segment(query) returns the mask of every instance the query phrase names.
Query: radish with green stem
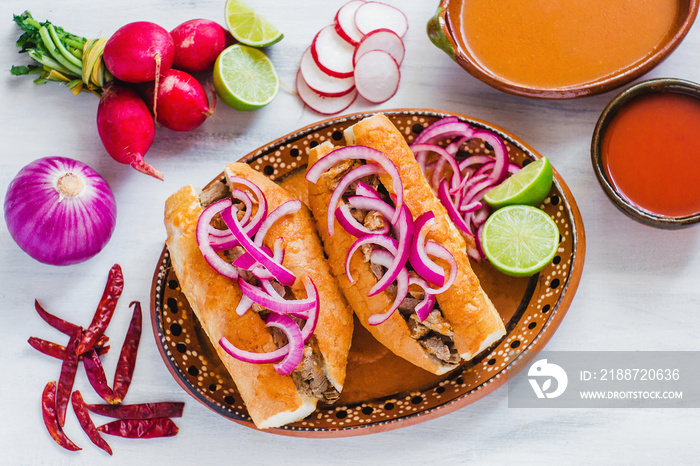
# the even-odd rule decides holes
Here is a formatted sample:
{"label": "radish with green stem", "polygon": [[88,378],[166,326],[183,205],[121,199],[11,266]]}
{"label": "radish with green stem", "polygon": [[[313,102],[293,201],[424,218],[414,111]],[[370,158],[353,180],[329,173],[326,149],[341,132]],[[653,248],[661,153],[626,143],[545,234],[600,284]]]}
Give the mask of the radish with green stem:
{"label": "radish with green stem", "polygon": [[107,68],[116,78],[126,82],[135,83],[141,83],[155,80],[158,75],[166,72],[172,67],[175,51],[174,42],[169,32],[157,24],[149,22],[133,22],[119,28],[109,39],[104,48],[103,59]]}
{"label": "radish with green stem", "polygon": [[152,81],[159,75],[168,71],[172,67],[175,51],[173,39],[167,30],[151,22],[134,22],[121,27],[108,39],[89,39],[71,34],[47,21],[42,23],[35,21],[29,12],[25,11],[22,15],[14,15],[14,21],[24,31],[16,43],[21,49],[20,53],[27,53],[37,64],[18,66],[12,66],[11,73],[15,75],[41,74],[34,82],[40,84],[49,81],[64,82],[76,95],[82,90],[87,90],[99,95],[105,84],[115,78],[126,82],[137,83]]}
{"label": "radish with green stem", "polygon": [[107,152],[118,162],[131,165],[134,169],[163,181],[163,174],[144,161],[144,156],[153,142],[155,130],[153,119],[144,101],[136,92],[126,85],[118,82],[111,82],[104,87],[103,94],[97,112],[97,125],[100,138]]}
{"label": "radish with green stem", "polygon": [[155,117],[157,122],[167,128],[177,131],[188,131],[198,127],[210,116],[214,113],[216,98],[213,92],[213,105],[209,108],[209,102],[204,88],[194,77],[182,71],[171,69],[164,75],[160,79],[154,108],[154,101],[155,83],[146,83],[144,91],[144,98]]}

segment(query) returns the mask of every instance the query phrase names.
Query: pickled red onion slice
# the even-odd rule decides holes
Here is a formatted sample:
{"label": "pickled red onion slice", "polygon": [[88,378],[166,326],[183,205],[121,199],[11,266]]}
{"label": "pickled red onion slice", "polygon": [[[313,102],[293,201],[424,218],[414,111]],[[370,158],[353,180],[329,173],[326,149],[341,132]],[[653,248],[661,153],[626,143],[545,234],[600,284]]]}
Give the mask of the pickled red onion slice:
{"label": "pickled red onion slice", "polygon": [[434,212],[430,211],[424,213],[416,219],[414,225],[416,232],[414,236],[410,250],[409,261],[414,270],[422,277],[429,282],[441,287],[445,281],[445,275],[443,269],[429,258],[425,249],[426,237],[430,230],[436,223]]}
{"label": "pickled red onion slice", "polygon": [[218,273],[226,277],[234,280],[238,278],[238,271],[236,267],[222,259],[216,252],[210,244],[209,240],[210,222],[215,215],[224,211],[229,211],[233,206],[230,198],[226,198],[212,204],[203,211],[198,220],[196,231],[196,237],[197,243],[207,263]]}
{"label": "pickled red onion slice", "polygon": [[232,214],[230,209],[224,209],[221,213],[222,218],[234,235],[244,249],[249,253],[269,271],[282,285],[291,286],[294,282],[296,278],[294,274],[281,264],[277,263],[269,256],[243,232],[242,227],[236,218]]}
{"label": "pickled red onion slice", "polygon": [[[384,313],[372,314],[368,319],[368,324],[375,326],[385,322],[395,311],[406,297],[408,293],[409,285],[409,276],[407,268],[403,266],[396,276],[397,286],[396,297],[391,307]],[[388,251],[375,249],[371,252],[370,261],[378,265],[388,268],[392,266],[395,261],[395,256]]]}
{"label": "pickled red onion slice", "polygon": [[[397,167],[381,152],[377,150],[362,146],[347,146],[335,150],[320,159],[309,168],[306,175],[306,179],[314,184],[319,180],[320,176],[339,162],[346,160],[364,160],[379,164],[392,179],[393,189],[397,195],[397,199],[395,203],[397,207],[396,216],[391,219],[393,223],[398,220],[399,209],[403,202],[403,185]],[[336,204],[328,207],[332,217]]]}

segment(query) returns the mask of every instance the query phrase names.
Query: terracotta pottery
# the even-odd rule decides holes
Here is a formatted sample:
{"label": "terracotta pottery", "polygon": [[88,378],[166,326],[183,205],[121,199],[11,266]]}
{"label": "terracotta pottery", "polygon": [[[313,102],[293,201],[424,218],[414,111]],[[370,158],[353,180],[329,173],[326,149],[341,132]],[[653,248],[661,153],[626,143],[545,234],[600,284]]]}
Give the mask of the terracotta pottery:
{"label": "terracotta pottery", "polygon": [[[544,99],[570,99],[604,92],[625,84],[646,73],[664,60],[682,41],[690,29],[696,17],[700,0],[678,0],[678,12],[670,31],[657,46],[653,47],[646,56],[623,67],[614,72],[591,79],[575,85],[563,87],[538,87],[519,84],[489,70],[478,60],[465,44],[465,39],[455,17],[457,8],[471,0],[441,0],[436,12],[427,24],[427,33],[432,42],[446,53],[471,75],[497,89],[512,94]],[[547,73],[546,68],[541,73]]]}
{"label": "terracotta pottery", "polygon": [[[434,376],[395,356],[374,340],[356,320],[345,386],[340,400],[334,405],[322,405],[305,420],[264,432],[301,437],[344,437],[385,431],[418,423],[441,416],[470,404],[494,391],[520,370],[549,340],[562,320],[574,296],[582,273],[585,253],[585,239],[581,216],[571,192],[555,170],[552,190],[541,207],[555,220],[561,235],[559,250],[552,263],[533,277],[517,278],[505,276],[486,263],[473,264],[474,270],[505,322],[508,335],[472,361],[443,376]],[[151,299],[151,318],[157,345],[168,368],[177,382],[193,397],[214,411],[238,423],[254,428],[236,387],[190,308],[171,266],[168,252],[165,248],[154,271]],[[304,175],[309,148],[328,140],[339,143],[343,138],[342,130],[372,114],[352,114],[315,123],[276,140],[250,153],[241,160],[283,185],[285,177]],[[505,142],[511,161],[520,164],[541,158],[533,149],[506,131],[485,122],[461,115],[431,110],[399,110],[384,111],[410,143],[424,127],[442,117],[453,115],[477,128],[493,131]],[[490,153],[489,148],[479,140],[467,148],[472,153]],[[222,173],[211,182],[222,179]]]}
{"label": "terracotta pottery", "polygon": [[603,143],[606,131],[616,115],[622,108],[634,99],[647,94],[668,92],[684,94],[700,99],[700,84],[679,79],[669,78],[660,78],[637,83],[616,96],[606,107],[599,118],[593,134],[591,146],[591,157],[594,171],[601,186],[606,194],[616,207],[631,218],[649,226],[666,229],[677,229],[687,227],[700,222],[700,212],[695,214],[681,217],[671,217],[655,214],[644,210],[631,203],[619,192],[610,178],[606,169],[603,154]]}

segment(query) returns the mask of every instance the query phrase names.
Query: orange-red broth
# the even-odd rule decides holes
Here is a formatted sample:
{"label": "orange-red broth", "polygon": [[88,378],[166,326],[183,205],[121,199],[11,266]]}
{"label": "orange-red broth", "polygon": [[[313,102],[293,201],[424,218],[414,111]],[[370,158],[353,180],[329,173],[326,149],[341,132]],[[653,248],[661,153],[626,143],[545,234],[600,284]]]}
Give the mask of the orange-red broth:
{"label": "orange-red broth", "polygon": [[603,138],[602,157],[606,172],[616,190],[633,205],[652,214],[668,217],[683,217],[700,213],[700,99],[685,94],[672,92],[661,92],[636,97],[621,108],[610,123]]}
{"label": "orange-red broth", "polygon": [[556,88],[573,86],[596,81],[628,67],[655,52],[678,20],[679,0],[456,0],[450,2],[451,19],[461,34],[459,38],[479,63],[492,73],[510,82],[535,88]]}

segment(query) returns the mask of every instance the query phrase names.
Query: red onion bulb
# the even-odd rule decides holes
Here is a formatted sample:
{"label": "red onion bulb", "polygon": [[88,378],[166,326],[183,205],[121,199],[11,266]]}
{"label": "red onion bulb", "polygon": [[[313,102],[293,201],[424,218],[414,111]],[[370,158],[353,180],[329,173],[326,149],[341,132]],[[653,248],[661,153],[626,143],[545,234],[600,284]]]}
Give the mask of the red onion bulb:
{"label": "red onion bulb", "polygon": [[111,238],[116,222],[116,205],[114,196],[107,182],[93,169],[81,162],[63,157],[46,157],[32,162],[21,170],[9,185],[4,202],[4,214],[9,233],[21,249],[35,259],[43,263],[53,265],[69,265],[85,261],[100,252]]}

